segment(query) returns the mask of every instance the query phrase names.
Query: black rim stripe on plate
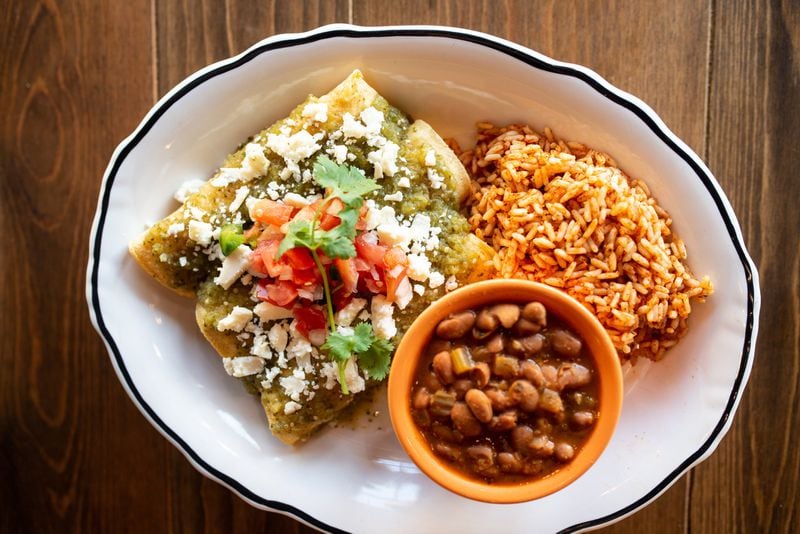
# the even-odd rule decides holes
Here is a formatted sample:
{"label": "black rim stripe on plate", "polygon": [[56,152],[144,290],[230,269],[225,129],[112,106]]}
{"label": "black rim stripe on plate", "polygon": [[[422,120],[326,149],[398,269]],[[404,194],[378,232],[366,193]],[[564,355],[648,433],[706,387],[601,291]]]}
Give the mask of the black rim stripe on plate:
{"label": "black rim stripe on plate", "polygon": [[645,505],[665,490],[706,453],[722,431],[731,415],[742,388],[749,361],[754,323],[754,306],[755,290],[752,270],[743,245],[736,234],[735,226],[711,178],[686,151],[679,147],[671,137],[657,125],[651,116],[637,105],[611,90],[587,74],[570,66],[553,65],[507,45],[479,35],[462,33],[445,29],[423,28],[392,28],[388,29],[334,29],[300,37],[288,38],[258,46],[233,62],[222,65],[193,79],[155,109],[152,115],[131,140],[122,147],[110,171],[102,193],[92,255],[91,276],[91,301],[99,331],[105,340],[132,395],[153,422],[195,463],[212,476],[230,487],[247,499],[266,507],[290,514],[318,528],[333,532],[346,532],[323,522],[289,504],[265,499],[207,463],[174,431],[166,425],[144,399],[132,381],[120,352],[103,319],[98,292],[98,273],[103,232],[112,187],[122,162],[168,109],[191,90],[208,80],[241,66],[265,52],[305,44],[336,37],[359,38],[390,37],[438,37],[461,40],[496,50],[538,69],[579,79],[616,104],[632,112],[641,120],[670,148],[688,164],[707,189],[721,215],[746,276],[748,305],[745,335],[738,372],[723,414],[709,437],[696,452],[691,455],[645,495],[627,506],[611,514],[565,528],[560,532],[565,533],[602,525],[631,513]]}

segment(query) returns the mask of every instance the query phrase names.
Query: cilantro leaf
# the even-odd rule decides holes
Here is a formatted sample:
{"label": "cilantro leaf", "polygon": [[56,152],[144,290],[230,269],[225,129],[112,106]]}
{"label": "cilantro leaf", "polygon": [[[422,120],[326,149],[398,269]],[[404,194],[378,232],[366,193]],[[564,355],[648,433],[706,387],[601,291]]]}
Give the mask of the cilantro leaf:
{"label": "cilantro leaf", "polygon": [[341,223],[331,230],[338,229],[339,233],[350,239],[355,239],[356,233],[356,224],[360,215],[359,210],[361,203],[359,199],[358,206],[351,208],[344,208],[337,214]]}
{"label": "cilantro leaf", "polygon": [[337,258],[344,259],[356,256],[356,252],[354,244],[352,240],[346,236],[335,233],[334,234],[321,236],[319,246],[328,258]]}
{"label": "cilantro leaf", "polygon": [[337,365],[340,385],[343,394],[349,394],[345,377],[345,369],[348,362],[354,354],[367,351],[372,341],[371,334],[371,328],[367,325],[366,329],[357,327],[352,333],[343,333],[340,331],[335,331],[329,334],[322,348],[327,351],[329,356]]}
{"label": "cilantro leaf", "polygon": [[343,392],[347,394],[346,385],[344,381],[344,369],[349,359],[356,355],[359,366],[371,380],[383,380],[388,374],[391,354],[394,348],[389,341],[376,338],[369,323],[363,322],[355,326],[352,333],[333,332],[329,334],[322,348],[327,351],[330,358],[338,364],[340,380]]}
{"label": "cilantro leaf", "polygon": [[368,377],[375,380],[382,380],[389,374],[391,354],[394,348],[389,341],[381,339],[375,339],[367,350],[358,355],[358,362],[361,369],[365,371]]}
{"label": "cilantro leaf", "polygon": [[360,207],[362,201],[361,197],[368,193],[381,187],[373,180],[367,178],[357,168],[346,165],[339,165],[335,163],[326,156],[319,156],[314,165],[313,176],[316,183],[330,190],[329,196],[340,198],[346,205],[351,206],[358,202],[357,207]]}
{"label": "cilantro leaf", "polygon": [[286,251],[296,247],[304,247],[313,250],[317,248],[312,230],[312,222],[305,220],[292,220],[287,227],[287,233],[280,244],[277,253],[279,259]]}
{"label": "cilantro leaf", "polygon": [[346,363],[349,358],[356,352],[361,352],[365,350],[369,347],[371,340],[355,332],[352,334],[345,334],[339,331],[336,331],[329,334],[322,348],[327,350],[329,354],[335,361]]}
{"label": "cilantro leaf", "polygon": [[327,231],[318,231],[318,244],[327,257],[344,259],[356,256],[356,252],[353,240],[354,240],[356,233],[355,225],[358,220],[359,214],[358,209],[345,208],[336,215],[340,218],[340,223],[336,226]]}

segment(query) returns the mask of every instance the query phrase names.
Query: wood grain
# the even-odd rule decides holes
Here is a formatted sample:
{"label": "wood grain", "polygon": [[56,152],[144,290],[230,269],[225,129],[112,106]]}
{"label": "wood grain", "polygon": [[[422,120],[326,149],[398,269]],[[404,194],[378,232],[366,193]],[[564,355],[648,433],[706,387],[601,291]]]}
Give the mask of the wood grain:
{"label": "wood grain", "polygon": [[0,494],[0,532],[293,532],[313,532],[291,518],[254,509],[223,487],[202,477],[136,410],[118,382],[103,347],[89,323],[83,294],[88,236],[102,172],[115,144],[131,131],[155,100],[196,69],[239,52],[274,33],[301,31],[335,21],[369,25],[416,23],[457,25],[484,31],[524,44],[557,59],[583,64],[650,104],[682,139],[703,156],[728,194],[762,278],[763,307],[755,368],[731,431],[714,454],[644,510],[605,530],[609,532],[793,532],[799,523],[800,357],[800,186],[794,168],[800,152],[800,12],[790,0],[595,2],[484,0],[189,1],[101,2],[89,0],[27,0],[5,3],[0,16],[0,232],[4,236],[0,267],[7,278],[0,287]]}
{"label": "wood grain", "polygon": [[0,256],[5,279],[0,288],[2,311],[0,374],[0,430],[2,445],[0,497],[0,532],[59,532],[65,530],[108,530],[130,521],[142,529],[155,528],[155,519],[164,513],[164,500],[150,500],[150,514],[140,515],[133,505],[142,495],[163,493],[165,481],[136,478],[129,467],[137,464],[141,470],[160,469],[163,440],[149,429],[118,384],[98,337],[92,331],[83,294],[90,227],[102,173],[114,145],[131,130],[152,104],[151,23],[148,9],[123,3],[97,5],[93,2],[7,2],[1,11],[0,94],[2,156],[0,160],[3,250]]}
{"label": "wood grain", "polygon": [[708,135],[708,164],[726,191],[742,225],[745,240],[761,275],[762,311],[756,359],[752,375],[731,432],[713,456],[695,470],[689,521],[698,528],[713,525],[721,532],[796,532],[800,519],[800,452],[798,448],[800,415],[800,294],[800,213],[797,208],[800,192],[795,166],[800,150],[794,141],[800,134],[800,18],[796,2],[744,2],[715,9]]}
{"label": "wood grain", "polygon": [[187,0],[157,2],[156,17],[158,60],[157,70],[159,94],[163,94],[188,75],[212,62],[217,61],[238,53],[260,40],[273,34],[305,31],[326,24],[337,22],[348,22],[348,0],[322,0],[298,2],[277,0],[261,2],[242,0],[205,0],[198,2]]}

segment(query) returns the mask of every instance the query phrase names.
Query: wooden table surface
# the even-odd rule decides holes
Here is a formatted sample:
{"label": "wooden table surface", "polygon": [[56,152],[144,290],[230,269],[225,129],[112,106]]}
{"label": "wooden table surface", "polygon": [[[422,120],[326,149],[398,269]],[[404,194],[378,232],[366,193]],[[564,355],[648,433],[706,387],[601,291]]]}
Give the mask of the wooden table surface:
{"label": "wooden table surface", "polygon": [[311,532],[291,518],[255,510],[223,487],[202,477],[139,413],[118,382],[101,341],[90,325],[83,291],[90,226],[103,170],[116,144],[132,130],[157,99],[188,74],[209,63],[237,53],[268,35],[305,30],[336,21],[366,25],[426,23],[468,27],[511,39],[558,59],[583,64],[651,105],[666,123],[706,161],[729,196],[762,279],[762,311],[755,366],[731,429],[713,456],[681,479],[647,508],[607,529],[614,532],[790,532],[800,526],[800,390],[797,385],[800,368],[800,238],[800,179],[795,158],[800,159],[800,13],[797,3],[705,0],[594,2],[470,0],[200,1],[25,0],[4,2],[0,15],[1,219],[2,250],[0,390],[0,532],[219,532]]}

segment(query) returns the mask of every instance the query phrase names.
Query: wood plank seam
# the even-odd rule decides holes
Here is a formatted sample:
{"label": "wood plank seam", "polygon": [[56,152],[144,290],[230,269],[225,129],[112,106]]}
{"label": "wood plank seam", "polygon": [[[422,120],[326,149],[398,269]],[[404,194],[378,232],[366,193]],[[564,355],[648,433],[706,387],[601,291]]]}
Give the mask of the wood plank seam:
{"label": "wood plank seam", "polygon": [[715,35],[715,31],[716,0],[710,0],[709,5],[707,41],[706,48],[707,60],[706,75],[705,100],[704,104],[705,108],[705,114],[703,124],[704,129],[702,151],[701,156],[704,161],[708,160],[710,133],[709,125],[711,110],[711,85],[713,82],[713,66],[714,68],[713,56],[715,51],[713,46]]}
{"label": "wood plank seam", "polygon": [[152,88],[153,93],[152,98],[153,103],[157,102],[159,98],[159,80],[158,57],[158,21],[156,0],[151,0],[150,6],[151,10],[151,36]]}

